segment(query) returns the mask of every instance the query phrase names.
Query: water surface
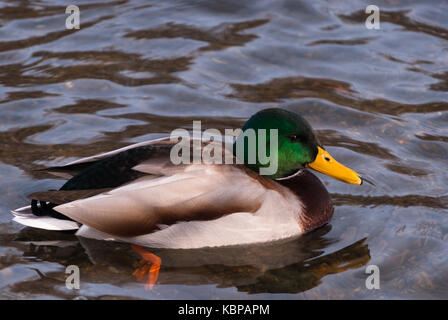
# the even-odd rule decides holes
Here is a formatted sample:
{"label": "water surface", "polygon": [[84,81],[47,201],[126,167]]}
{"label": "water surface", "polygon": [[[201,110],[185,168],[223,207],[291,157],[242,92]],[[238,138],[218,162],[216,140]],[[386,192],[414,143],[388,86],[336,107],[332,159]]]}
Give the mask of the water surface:
{"label": "water surface", "polygon": [[[448,1],[375,1],[381,12],[380,30],[368,30],[364,24],[367,15],[363,12],[370,1],[145,1],[141,0],[101,1],[78,1],[81,12],[81,29],[65,30],[65,8],[71,1],[0,1],[0,299],[142,298],[147,299],[380,299],[448,298],[448,101]],[[140,258],[128,245],[79,238],[72,234],[30,229],[11,221],[9,210],[28,204],[27,195],[33,192],[60,187],[65,181],[34,170],[166,135],[176,128],[191,129],[193,120],[202,120],[203,128],[238,128],[253,113],[266,107],[279,107],[300,113],[310,121],[322,142],[336,159],[359,172],[371,182],[356,188],[319,174],[329,191],[336,206],[334,216],[328,225],[297,239],[279,243],[235,248],[188,250],[152,250],[163,259],[158,284],[149,292],[133,275]],[[65,288],[65,267],[74,264],[81,268],[81,290],[72,291]],[[380,268],[381,290],[366,290],[366,267],[373,264]]]}

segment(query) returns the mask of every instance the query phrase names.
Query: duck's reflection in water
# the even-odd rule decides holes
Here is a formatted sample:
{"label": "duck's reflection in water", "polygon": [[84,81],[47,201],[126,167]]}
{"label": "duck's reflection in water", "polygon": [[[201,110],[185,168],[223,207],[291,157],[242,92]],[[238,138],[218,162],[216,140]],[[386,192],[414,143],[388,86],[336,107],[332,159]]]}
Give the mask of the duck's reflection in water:
{"label": "duck's reflection in water", "polygon": [[[194,249],[158,249],[144,248],[111,242],[93,240],[74,236],[71,249],[67,247],[68,243],[65,238],[62,246],[55,246],[55,243],[30,241],[30,250],[24,254],[37,256],[56,250],[63,252],[77,248],[78,254],[71,252],[74,261],[67,261],[68,264],[84,264],[83,281],[109,283],[122,286],[129,284],[131,274],[140,281],[145,283],[147,289],[167,284],[186,285],[199,285],[214,284],[221,288],[235,287],[240,291],[251,293],[299,293],[310,289],[320,284],[324,276],[362,267],[370,260],[370,252],[364,238],[342,249],[330,253],[324,254],[326,248],[334,242],[324,236],[331,230],[330,224],[292,240],[257,245],[234,247]],[[147,252],[151,259],[140,258]],[[21,241],[27,240],[22,235]],[[43,250],[42,245],[49,248]],[[50,256],[55,257],[54,251]]]}

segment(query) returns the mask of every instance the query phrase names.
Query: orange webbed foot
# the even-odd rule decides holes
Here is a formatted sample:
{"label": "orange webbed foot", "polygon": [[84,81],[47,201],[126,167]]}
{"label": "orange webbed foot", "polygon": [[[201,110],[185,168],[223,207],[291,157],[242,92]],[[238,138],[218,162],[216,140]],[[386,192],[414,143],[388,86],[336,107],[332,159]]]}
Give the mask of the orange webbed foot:
{"label": "orange webbed foot", "polygon": [[[141,266],[134,271],[133,275],[140,281],[145,283],[145,290],[152,290],[153,286],[157,281],[161,264],[161,258],[156,255],[147,251],[142,247],[134,244],[130,247],[139,254],[143,258],[140,262]],[[145,275],[148,274],[147,280],[145,282]]]}

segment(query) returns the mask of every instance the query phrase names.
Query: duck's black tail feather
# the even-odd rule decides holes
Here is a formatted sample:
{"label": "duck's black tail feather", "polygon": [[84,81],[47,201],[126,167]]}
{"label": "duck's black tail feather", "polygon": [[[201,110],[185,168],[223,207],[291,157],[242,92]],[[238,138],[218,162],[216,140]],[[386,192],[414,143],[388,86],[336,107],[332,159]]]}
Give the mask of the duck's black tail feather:
{"label": "duck's black tail feather", "polygon": [[54,218],[68,220],[73,220],[69,218],[53,209],[55,207],[62,204],[86,198],[94,196],[101,193],[106,192],[111,190],[111,188],[104,188],[100,189],[76,190],[52,190],[41,192],[36,192],[27,196],[31,201],[31,209],[33,214],[37,216],[49,216]]}
{"label": "duck's black tail feather", "polygon": [[73,221],[72,219],[58,212],[53,209],[53,208],[58,205],[50,202],[49,202],[32,199],[31,201],[31,205],[32,213],[37,216],[49,216],[58,219],[66,220],[70,220]]}

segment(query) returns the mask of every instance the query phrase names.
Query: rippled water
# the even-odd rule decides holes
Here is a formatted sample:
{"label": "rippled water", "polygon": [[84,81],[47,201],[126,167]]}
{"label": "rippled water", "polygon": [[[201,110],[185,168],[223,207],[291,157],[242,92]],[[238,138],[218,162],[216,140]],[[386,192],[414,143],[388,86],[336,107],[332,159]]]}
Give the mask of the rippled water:
{"label": "rippled water", "polygon": [[[151,299],[340,298],[448,298],[448,124],[448,1],[374,1],[381,11],[381,30],[367,30],[365,8],[371,1],[348,0],[344,1],[86,1],[81,6],[81,30],[65,30],[65,7],[73,3],[60,1],[11,1],[0,1],[0,298],[147,298]],[[265,107],[281,107],[303,114],[317,130],[320,140],[338,160],[359,172],[371,182],[358,187],[347,185],[321,175],[336,205],[334,217],[328,225],[293,241],[231,249],[175,250],[153,250],[163,261],[158,283],[150,292],[132,274],[140,258],[128,245],[82,239],[71,234],[25,228],[12,221],[8,210],[28,204],[27,195],[33,192],[60,187],[64,181],[33,170],[165,135],[175,128],[191,129],[192,120],[201,119],[204,126],[218,129],[240,127],[251,114]],[[81,290],[72,291],[65,288],[65,266],[76,264],[81,268]],[[372,263],[380,268],[381,290],[367,290],[365,268]]]}

